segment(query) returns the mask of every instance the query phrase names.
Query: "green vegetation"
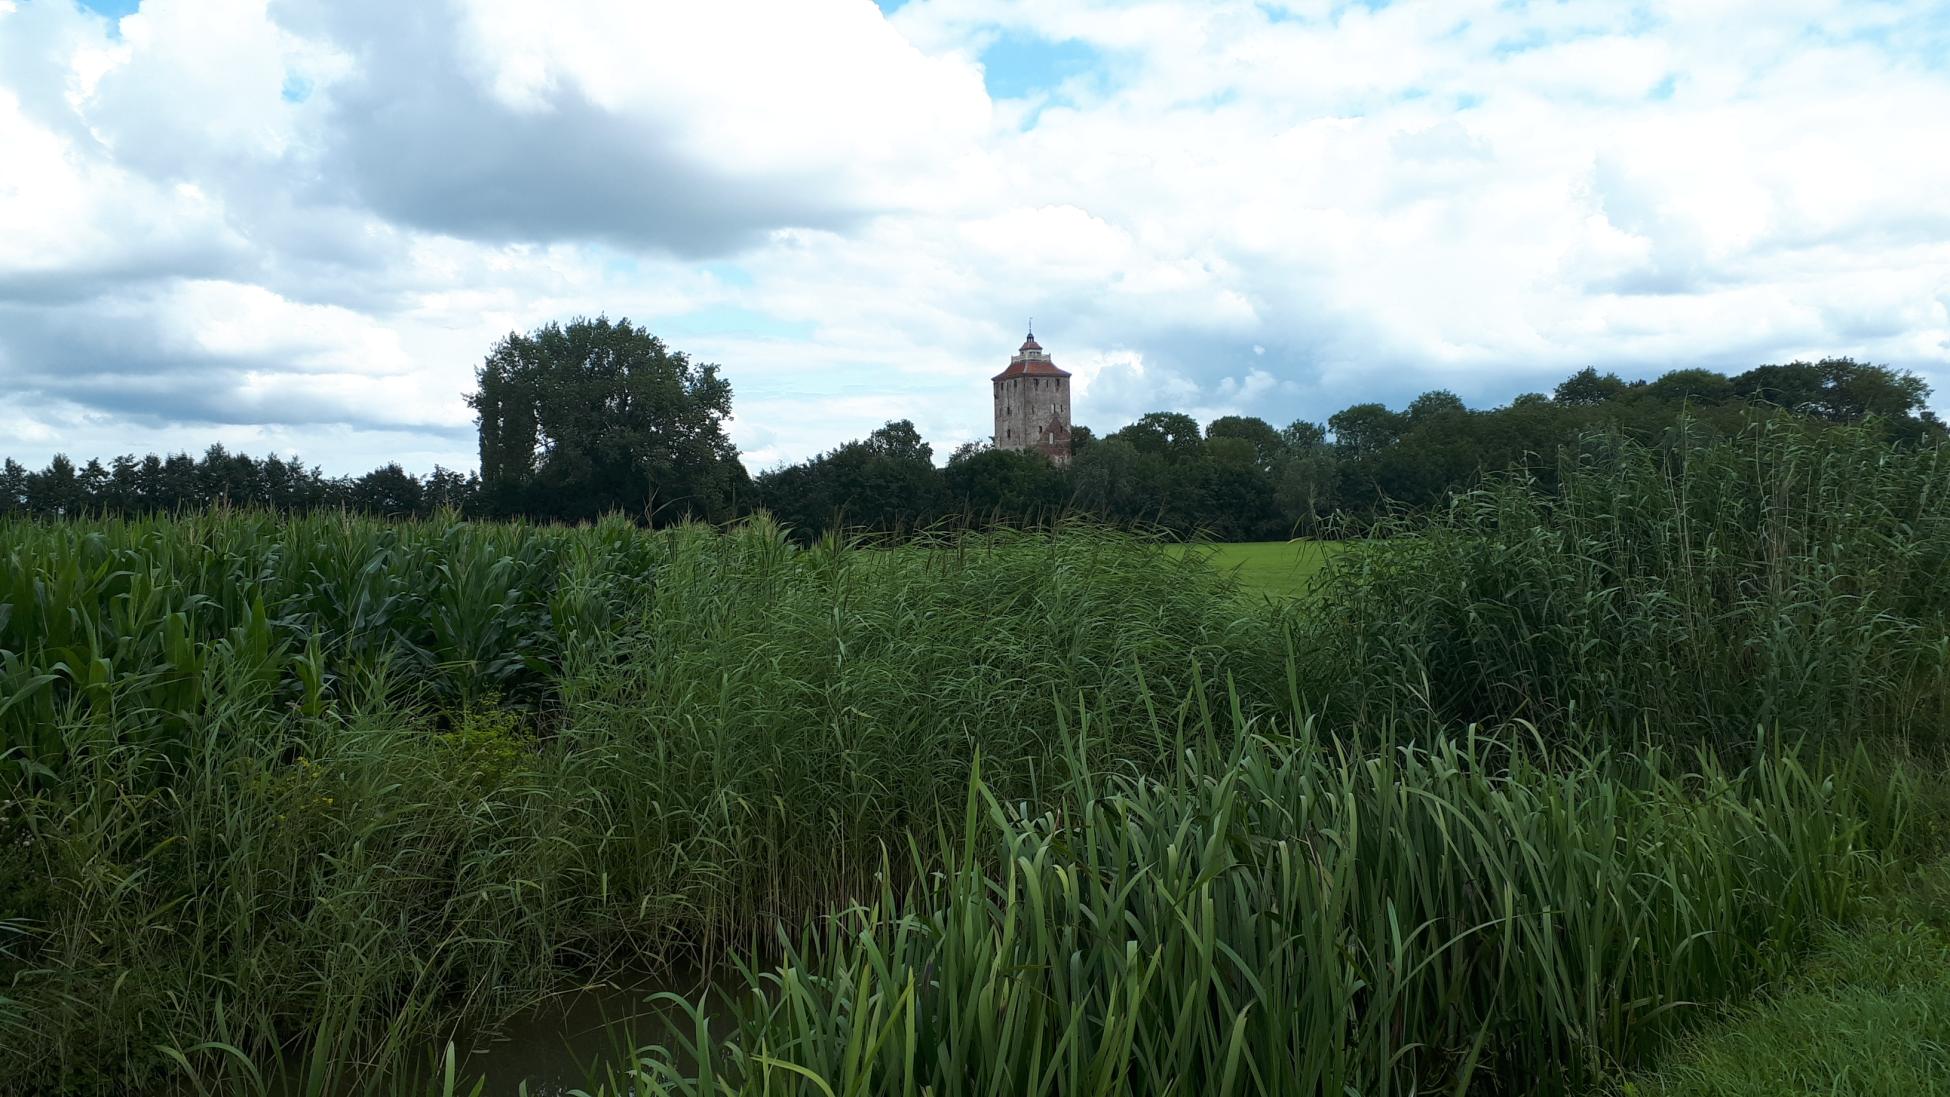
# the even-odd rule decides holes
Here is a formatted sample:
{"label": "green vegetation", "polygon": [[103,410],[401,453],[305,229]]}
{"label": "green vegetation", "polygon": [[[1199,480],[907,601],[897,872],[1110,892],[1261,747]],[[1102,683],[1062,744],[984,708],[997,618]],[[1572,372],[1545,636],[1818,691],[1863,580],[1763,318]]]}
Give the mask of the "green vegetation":
{"label": "green vegetation", "polygon": [[829,528],[901,531],[944,521],[1030,523],[1060,512],[1081,513],[1122,525],[1163,530],[1182,539],[1247,542],[1338,532],[1398,513],[1404,507],[1425,511],[1507,469],[1524,468],[1549,487],[1558,451],[1593,433],[1613,433],[1654,448],[1671,449],[1739,435],[1759,418],[1810,427],[1862,423],[1885,442],[1942,442],[1945,427],[1927,408],[1928,386],[1915,376],[1842,358],[1759,367],[1731,377],[1700,369],[1676,369],[1652,381],[1630,381],[1586,369],[1561,383],[1552,394],[1522,394],[1500,408],[1470,409],[1446,390],[1423,393],[1398,411],[1376,403],[1355,404],[1317,423],[1299,419],[1280,428],[1254,416],[1223,416],[1204,425],[1181,412],[1155,411],[1098,437],[1081,425],[1073,429],[1071,464],[1059,469],[1036,454],[964,444],[940,470],[911,422],[899,421],[798,464],[762,472],[753,479],[757,501],[807,536]]}
{"label": "green vegetation", "polygon": [[891,549],[795,538],[769,519],[651,531],[617,519],[579,528],[218,514],[163,520],[0,524],[0,1087],[39,1092],[264,1092],[277,1062],[309,1093],[416,1088],[454,1035],[596,978],[735,966],[681,1031],[605,1068],[612,1094],[1578,1092],[1652,1064],[1675,1033],[1785,979],[1828,925],[1849,925],[1913,863],[1942,856],[1935,758],[1950,708],[1950,502],[1943,449],[1890,447],[1878,430],[1772,423],[1699,447],[1595,436],[1544,480],[1493,482],[1437,514],[1325,552],[1307,598],[1250,598],[1224,556],[1081,526],[946,537]]}
{"label": "green vegetation", "polygon": [[605,514],[661,515],[663,524],[689,518],[728,518],[747,476],[722,426],[731,413],[731,387],[714,365],[694,363],[627,319],[612,323],[606,317],[544,326],[527,335],[511,334],[498,341],[477,373],[478,390],[468,398],[479,425],[481,468],[479,509],[486,514],[589,521]]}
{"label": "green vegetation", "polygon": [[650,533],[618,521],[588,529],[210,516],[179,521],[5,526],[7,588],[0,597],[0,714],[9,748],[0,765],[0,922],[15,930],[0,961],[10,1038],[0,1042],[0,1079],[36,1079],[54,1092],[150,1083],[176,1072],[179,1053],[205,1078],[241,1080],[241,1064],[212,1038],[262,1060],[278,1049],[312,1056],[329,1083],[369,1060],[399,1059],[468,1019],[496,1018],[586,978],[696,955],[800,919],[871,881],[884,851],[958,813],[977,749],[999,791],[1032,798],[1062,758],[1060,712],[1084,695],[1109,706],[1118,732],[1092,747],[1098,757],[1139,762],[1165,754],[1145,715],[1157,697],[1182,697],[1208,672],[1273,683],[1278,658],[1269,623],[1245,620],[1215,573],[1142,542],[1075,531],[1054,538],[998,535],[926,551],[869,554],[836,542],[803,550],[763,522],[724,535],[698,526]]}
{"label": "green vegetation", "polygon": [[1213,567],[1234,577],[1243,588],[1251,592],[1272,596],[1296,597],[1306,593],[1315,576],[1342,546],[1339,541],[1301,541],[1217,543],[1195,550],[1208,552]]}
{"label": "green vegetation", "polygon": [[1337,554],[1315,605],[1285,604],[1311,681],[1340,683],[1333,709],[1349,720],[1433,719],[1444,724],[1521,720],[1558,734],[1585,728],[1635,729],[1742,744],[1762,733],[1820,740],[1873,734],[1920,742],[1942,741],[1950,714],[1950,447],[1890,448],[1865,431],[1812,431],[1775,421],[1721,443],[1655,448],[1597,435],[1559,462],[1549,490],[1532,478],[1507,479],[1463,495],[1431,517],[1380,529],[1381,536]]}
{"label": "green vegetation", "polygon": [[1872,907],[1860,926],[1827,931],[1812,958],[1765,1001],[1683,1041],[1654,1071],[1624,1084],[1618,1092],[1633,1097],[1770,1097],[1793,1093],[1817,1093],[1848,1097],[1950,1093],[1950,870],[1940,863],[1914,877],[1902,890]]}
{"label": "green vegetation", "polygon": [[1532,761],[1524,750],[1483,739],[1435,737],[1426,749],[1321,742],[1304,725],[1277,743],[1242,734],[1220,747],[1210,720],[1196,721],[1180,765],[1163,778],[1081,776],[1057,809],[1015,808],[976,786],[961,846],[940,851],[953,871],[836,916],[798,942],[777,970],[750,970],[739,1028],[721,1043],[704,1034],[690,1051],[716,1071],[686,1075],[652,1053],[606,1091],[626,1094],[651,1078],[682,1094],[732,1092],[778,1094],[1200,1093],[1217,1095],[1411,1092],[1519,1085],[1548,1092],[1590,1082],[1652,1043],[1677,1004],[1736,993],[1780,967],[1814,922],[1846,912],[1905,798],[1850,766],[1821,779],[1791,760],[1765,759],[1738,773],[1690,768],[1655,751],[1632,757]]}
{"label": "green vegetation", "polygon": [[1731,376],[1692,367],[1632,382],[1587,368],[1543,394],[1522,394],[1500,407],[1473,410],[1444,389],[1421,394],[1396,411],[1376,402],[1352,405],[1317,423],[1299,419],[1280,428],[1254,416],[1226,415],[1204,424],[1181,412],[1153,411],[1100,436],[1075,424],[1069,465],[1056,465],[1040,453],[963,444],[941,466],[913,422],[901,419],[794,465],[748,471],[724,430],[732,409],[732,386],[716,365],[699,363],[629,321],[597,317],[507,335],[488,350],[469,398],[479,426],[479,477],[437,468],[424,479],[391,464],[360,477],[333,477],[276,454],[260,461],[213,445],[200,460],[182,454],[77,462],[58,454],[40,471],[0,461],[0,517],[144,516],[215,506],[259,508],[290,514],[345,510],[398,517],[429,517],[450,509],[470,517],[581,521],[612,513],[657,526],[770,513],[804,544],[830,531],[903,540],[918,530],[1046,527],[1074,516],[1188,540],[1251,542],[1347,533],[1403,511],[1440,509],[1453,494],[1505,471],[1522,468],[1550,487],[1557,452],[1606,431],[1668,452],[1739,435],[1758,420],[1868,431],[1885,443],[1939,444],[1946,427],[1928,408],[1929,387],[1916,375],[1845,358],[1762,366]]}

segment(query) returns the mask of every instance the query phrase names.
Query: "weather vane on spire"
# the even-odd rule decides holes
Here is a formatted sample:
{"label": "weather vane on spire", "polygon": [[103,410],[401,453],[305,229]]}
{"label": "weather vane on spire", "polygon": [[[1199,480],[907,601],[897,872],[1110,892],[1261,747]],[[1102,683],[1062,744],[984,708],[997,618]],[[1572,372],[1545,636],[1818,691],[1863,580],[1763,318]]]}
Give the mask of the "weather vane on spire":
{"label": "weather vane on spire", "polygon": [[1033,316],[1029,318],[1028,325],[1028,333],[1029,337],[1033,338]]}

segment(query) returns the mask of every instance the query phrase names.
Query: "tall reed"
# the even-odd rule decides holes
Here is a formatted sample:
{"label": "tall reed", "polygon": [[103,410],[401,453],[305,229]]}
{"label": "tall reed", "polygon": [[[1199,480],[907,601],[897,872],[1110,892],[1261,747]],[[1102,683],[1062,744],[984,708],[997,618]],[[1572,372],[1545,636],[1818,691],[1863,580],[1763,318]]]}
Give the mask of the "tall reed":
{"label": "tall reed", "polygon": [[[891,553],[832,543],[802,551],[769,524],[646,532],[618,523],[581,530],[211,515],[179,521],[9,526],[8,617],[0,658],[28,683],[0,693],[9,735],[0,785],[0,1082],[31,1078],[44,1091],[125,1090],[193,1070],[212,1085],[250,1087],[243,1060],[307,1053],[335,1086],[560,990],[761,935],[869,886],[882,848],[955,814],[974,752],[987,750],[998,786],[1029,797],[1060,760],[1059,703],[1082,694],[1136,714],[1140,683],[1187,684],[1195,661],[1264,681],[1278,653],[1217,575],[1141,541],[1077,529],[1058,536],[1007,534]],[[1164,759],[1136,720],[1105,756]]]}
{"label": "tall reed", "polygon": [[909,852],[919,866],[947,865],[905,892],[888,885],[873,902],[841,910],[794,939],[783,964],[747,966],[735,1029],[713,1031],[699,1003],[696,1029],[641,1055],[600,1081],[608,1093],[1052,1095],[1566,1092],[1599,1078],[1649,1045],[1689,1004],[1736,994],[1778,970],[1815,925],[1844,914],[1882,862],[1877,851],[1900,827],[1911,793],[1857,756],[1820,771],[1771,746],[1737,769],[1679,751],[1573,756],[1477,735],[1438,736],[1422,744],[1325,740],[1309,726],[1270,738],[1206,715],[1176,766],[1158,777],[1081,771],[1058,807],[1020,805],[975,782],[961,834]]}
{"label": "tall reed", "polygon": [[1738,743],[1762,733],[1896,737],[1935,742],[1950,728],[1950,448],[1892,448],[1868,429],[1808,430],[1766,420],[1736,438],[1705,445],[1642,446],[1617,437],[1597,437],[1564,458],[1555,490],[1526,479],[1508,478],[1457,498],[1446,511],[1336,555],[1318,576],[1314,603],[1290,614],[1317,703],[1347,719],[1430,718],[1454,724],[1524,718],[1548,730],[1632,734],[1636,728]]}

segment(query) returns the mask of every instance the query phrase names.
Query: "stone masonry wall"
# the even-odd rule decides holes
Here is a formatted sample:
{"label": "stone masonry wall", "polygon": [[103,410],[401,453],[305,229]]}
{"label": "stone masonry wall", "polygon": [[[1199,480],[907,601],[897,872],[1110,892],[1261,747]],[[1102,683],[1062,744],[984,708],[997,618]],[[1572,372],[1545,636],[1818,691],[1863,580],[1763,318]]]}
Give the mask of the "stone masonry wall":
{"label": "stone masonry wall", "polygon": [[1031,375],[1014,377],[994,382],[994,444],[1001,449],[1041,449],[1059,463],[1067,463],[1069,456],[1069,428],[1071,419],[1070,378]]}

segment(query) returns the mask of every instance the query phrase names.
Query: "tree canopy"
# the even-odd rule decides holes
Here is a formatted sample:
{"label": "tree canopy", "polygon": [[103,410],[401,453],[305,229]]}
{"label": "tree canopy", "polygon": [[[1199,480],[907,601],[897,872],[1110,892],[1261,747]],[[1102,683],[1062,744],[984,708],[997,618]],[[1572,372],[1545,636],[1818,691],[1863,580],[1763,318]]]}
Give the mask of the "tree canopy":
{"label": "tree canopy", "polygon": [[493,347],[477,374],[479,389],[467,398],[479,421],[482,503],[490,513],[576,520],[619,511],[658,521],[697,517],[716,519],[730,516],[745,478],[736,450],[722,428],[731,411],[731,388],[715,365],[697,364],[631,322],[600,317],[543,326],[526,335],[511,333]]}
{"label": "tree canopy", "polygon": [[715,366],[697,365],[641,328],[597,317],[499,340],[482,366],[472,403],[480,418],[481,476],[436,469],[421,478],[392,463],[358,477],[329,477],[291,457],[254,458],[213,445],[198,459],[185,454],[77,462],[60,454],[37,472],[9,459],[0,465],[0,514],[146,513],[225,504],[290,511],[336,507],[404,517],[449,508],[471,515],[577,521],[620,510],[642,522],[729,518],[762,506],[804,538],[835,528],[900,535],[938,522],[1030,524],[1075,511],[1109,521],[1234,540],[1311,534],[1401,507],[1431,507],[1483,475],[1518,468],[1551,483],[1557,455],[1597,429],[1620,432],[1650,445],[1671,446],[1732,432],[1753,415],[1783,416],[1811,429],[1871,418],[1892,442],[1943,440],[1946,428],[1927,408],[1928,386],[1915,375],[1845,358],[1759,366],[1733,376],[1690,366],[1639,382],[1587,367],[1543,394],[1523,393],[1501,407],[1475,410],[1447,389],[1423,393],[1398,410],[1376,402],[1357,403],[1316,422],[1300,419],[1279,427],[1251,415],[1224,415],[1203,426],[1183,411],[1155,410],[1101,436],[1077,423],[1067,468],[1035,453],[964,443],[941,465],[913,422],[902,418],[805,461],[772,468],[750,481],[724,431],[732,393]]}

